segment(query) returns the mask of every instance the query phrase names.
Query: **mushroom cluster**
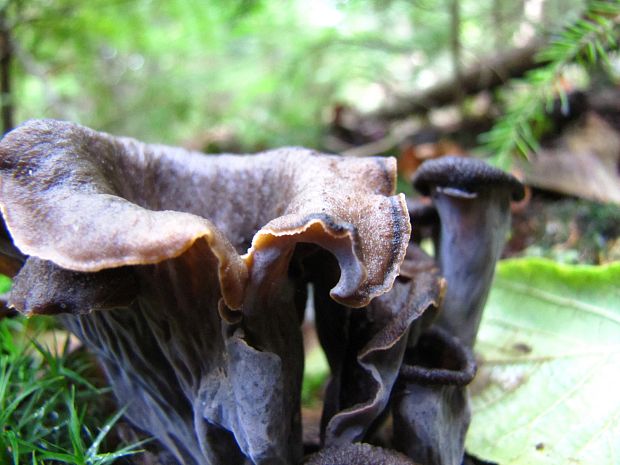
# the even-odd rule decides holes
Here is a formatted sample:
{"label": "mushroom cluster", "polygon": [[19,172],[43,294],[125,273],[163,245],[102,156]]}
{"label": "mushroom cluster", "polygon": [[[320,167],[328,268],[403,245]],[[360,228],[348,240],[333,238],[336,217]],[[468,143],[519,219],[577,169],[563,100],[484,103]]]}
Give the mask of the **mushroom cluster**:
{"label": "mushroom cluster", "polygon": [[[461,464],[470,414],[466,386],[476,373],[471,348],[509,221],[509,201],[523,195],[517,180],[474,159],[446,158],[425,163],[414,178],[415,187],[432,198],[432,205],[409,204],[395,192],[395,160],[382,157],[356,159],[320,154],[301,148],[279,149],[251,156],[210,156],[103,134],[71,123],[47,120],[28,122],[5,136],[0,145],[0,205],[6,227],[0,230],[0,270],[15,277],[8,304],[26,315],[54,314],[96,354],[130,422],[153,436],[184,465],[375,463]],[[309,292],[313,293],[316,330],[331,370],[324,401],[319,452],[304,457],[300,403],[304,358],[301,328]],[[435,241],[436,258],[425,254],[417,243],[425,233]],[[387,418],[394,432],[384,435]]]}

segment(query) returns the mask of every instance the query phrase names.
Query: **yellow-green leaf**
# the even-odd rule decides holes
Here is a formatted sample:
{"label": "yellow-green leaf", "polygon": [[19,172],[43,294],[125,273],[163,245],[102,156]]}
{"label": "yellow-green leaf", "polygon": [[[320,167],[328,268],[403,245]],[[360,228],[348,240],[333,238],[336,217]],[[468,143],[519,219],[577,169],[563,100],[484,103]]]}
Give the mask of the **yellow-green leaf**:
{"label": "yellow-green leaf", "polygon": [[620,463],[620,263],[602,267],[561,265],[543,259],[520,259],[500,263],[475,348],[482,360],[480,370],[472,386],[473,418],[466,446],[470,452],[482,458],[498,462],[502,465],[579,464],[616,465]]}

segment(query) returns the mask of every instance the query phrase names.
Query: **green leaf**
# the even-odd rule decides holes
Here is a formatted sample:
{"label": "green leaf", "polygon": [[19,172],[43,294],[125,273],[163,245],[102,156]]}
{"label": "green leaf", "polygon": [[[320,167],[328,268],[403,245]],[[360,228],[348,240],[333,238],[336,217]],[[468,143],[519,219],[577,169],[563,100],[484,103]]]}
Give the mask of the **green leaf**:
{"label": "green leaf", "polygon": [[315,347],[307,356],[304,368],[304,375],[302,387],[302,404],[306,406],[310,406],[320,398],[320,392],[329,375],[329,366],[323,350],[319,347]]}
{"label": "green leaf", "polygon": [[2,294],[6,293],[10,290],[12,282],[11,279],[4,275],[0,275],[0,294]]}
{"label": "green leaf", "polygon": [[94,440],[91,445],[86,452],[87,457],[91,458],[97,456],[100,447],[103,441],[111,429],[124,414],[126,409],[121,409],[108,420],[103,426],[97,436]]}
{"label": "green leaf", "polygon": [[76,463],[76,458],[72,454],[56,452],[49,451],[41,452],[41,458],[45,460],[53,460],[59,462],[75,465]]}
{"label": "green leaf", "polygon": [[467,449],[475,455],[507,465],[514,464],[619,464],[620,455],[620,332],[620,263],[602,267],[561,265],[544,259],[519,259],[500,263],[483,321],[476,348],[483,361],[473,386],[473,419],[467,442]]}
{"label": "green leaf", "polygon": [[85,453],[86,447],[82,438],[81,433],[83,421],[83,415],[78,410],[75,400],[75,387],[72,386],[70,395],[67,399],[67,405],[69,409],[69,435],[73,448],[73,452],[80,462],[85,462]]}

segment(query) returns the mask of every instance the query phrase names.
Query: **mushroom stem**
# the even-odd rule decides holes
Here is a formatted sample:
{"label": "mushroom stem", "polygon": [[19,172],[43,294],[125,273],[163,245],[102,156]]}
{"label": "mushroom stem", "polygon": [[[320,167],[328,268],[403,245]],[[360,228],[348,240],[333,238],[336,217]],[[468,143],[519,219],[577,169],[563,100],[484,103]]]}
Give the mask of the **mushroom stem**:
{"label": "mushroom stem", "polygon": [[419,169],[413,181],[415,188],[425,195],[430,195],[439,215],[440,229],[436,255],[442,273],[447,282],[446,296],[438,319],[438,324],[457,336],[469,347],[473,346],[494,273],[495,265],[503,250],[510,223],[510,201],[523,198],[523,187],[515,178],[476,159],[459,157],[446,157],[441,159],[428,161]]}
{"label": "mushroom stem", "polygon": [[408,350],[392,395],[392,407],[394,426],[394,445],[396,449],[406,454],[415,461],[427,465],[458,465],[462,463],[465,437],[471,418],[468,393],[465,386],[473,379],[476,369],[474,358],[470,350],[457,339],[438,327],[435,327],[422,334],[415,348]]}

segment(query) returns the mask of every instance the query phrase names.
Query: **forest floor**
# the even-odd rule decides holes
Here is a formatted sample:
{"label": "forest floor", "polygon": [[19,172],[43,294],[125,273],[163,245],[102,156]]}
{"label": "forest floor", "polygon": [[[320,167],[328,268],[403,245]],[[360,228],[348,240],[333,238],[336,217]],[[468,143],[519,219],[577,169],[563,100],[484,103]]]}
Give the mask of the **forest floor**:
{"label": "forest floor", "polygon": [[549,258],[562,263],[581,264],[603,264],[620,260],[620,206],[612,203],[605,204],[535,190],[527,206],[519,211],[513,212],[511,235],[504,252],[504,258],[523,256],[539,256]]}

